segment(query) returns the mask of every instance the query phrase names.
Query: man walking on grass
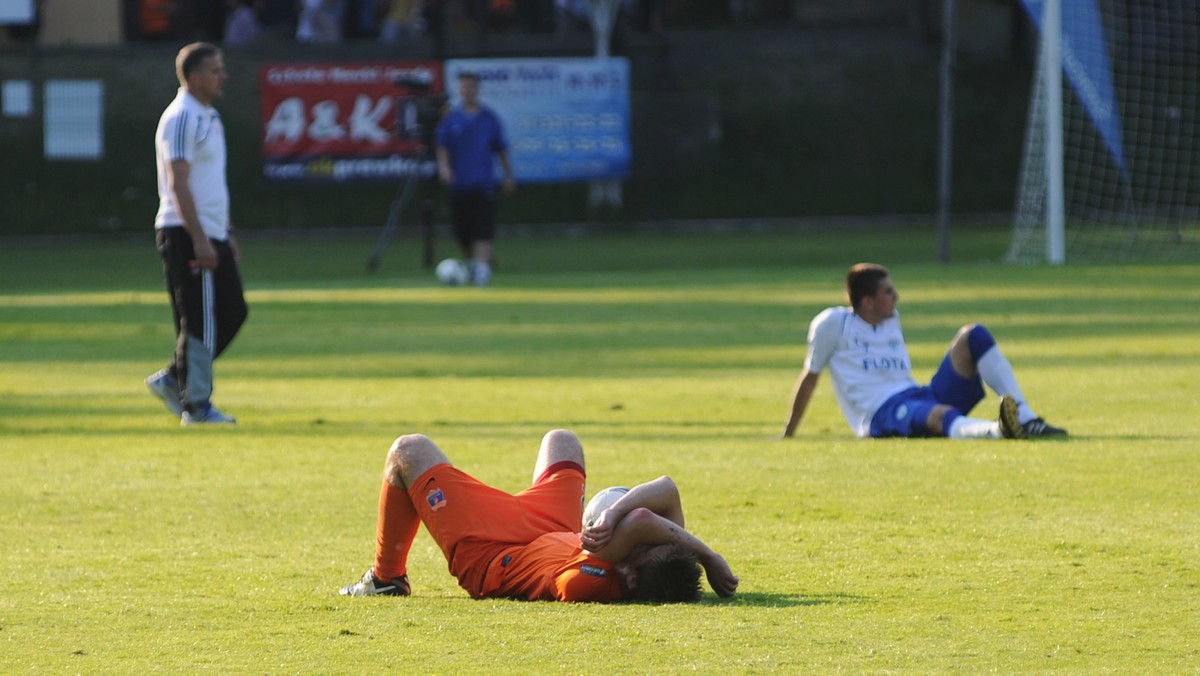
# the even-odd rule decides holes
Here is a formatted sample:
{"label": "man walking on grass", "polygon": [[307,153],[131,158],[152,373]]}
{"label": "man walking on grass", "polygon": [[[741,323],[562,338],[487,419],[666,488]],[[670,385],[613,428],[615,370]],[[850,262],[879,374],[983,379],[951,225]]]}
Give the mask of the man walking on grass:
{"label": "man walking on grass", "polygon": [[147,386],[183,424],[234,424],[235,420],[212,405],[213,361],[227,348],[248,316],[239,270],[240,254],[230,225],[224,126],[212,104],[223,95],[227,76],[221,50],[208,43],[193,43],[182,48],[176,59],[176,73],[181,86],[176,97],[163,112],[156,131],[155,150],[160,203],[155,222],[157,245],[172,306],[176,344],[175,352],[167,367],[145,379]]}

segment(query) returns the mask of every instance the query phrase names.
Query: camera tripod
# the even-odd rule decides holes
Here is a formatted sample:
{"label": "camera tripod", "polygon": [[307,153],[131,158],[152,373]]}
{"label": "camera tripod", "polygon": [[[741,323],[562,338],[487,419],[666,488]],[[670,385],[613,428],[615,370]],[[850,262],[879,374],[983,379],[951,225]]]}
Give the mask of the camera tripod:
{"label": "camera tripod", "polygon": [[379,267],[383,254],[400,225],[404,211],[419,189],[423,194],[420,207],[420,235],[422,243],[422,266],[426,269],[432,269],[436,255],[435,246],[435,210],[434,201],[428,190],[429,185],[436,181],[436,177],[432,178],[424,177],[419,170],[405,177],[390,207],[388,216],[381,231],[374,250],[367,262],[367,270],[372,273]]}

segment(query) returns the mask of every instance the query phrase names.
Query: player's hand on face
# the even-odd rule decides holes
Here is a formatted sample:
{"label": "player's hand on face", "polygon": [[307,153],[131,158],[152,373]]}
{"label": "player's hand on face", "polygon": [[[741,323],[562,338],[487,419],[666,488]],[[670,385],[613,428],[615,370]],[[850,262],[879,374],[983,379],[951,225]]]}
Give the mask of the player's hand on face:
{"label": "player's hand on face", "polygon": [[585,551],[597,551],[601,549],[611,541],[613,533],[613,525],[609,517],[610,511],[605,509],[591,526],[586,526],[580,534],[580,539]]}

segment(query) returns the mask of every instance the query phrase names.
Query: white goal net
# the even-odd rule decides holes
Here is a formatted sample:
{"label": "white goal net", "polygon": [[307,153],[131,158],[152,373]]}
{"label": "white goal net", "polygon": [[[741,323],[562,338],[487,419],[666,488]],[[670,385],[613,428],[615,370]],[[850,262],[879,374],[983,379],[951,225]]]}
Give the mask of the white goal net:
{"label": "white goal net", "polygon": [[[1057,262],[1047,241],[1060,236],[1066,261],[1200,260],[1200,254],[1200,8],[1200,0],[1061,0],[1062,39],[1055,49],[1040,49],[1032,89],[1022,167],[1018,183],[1014,231],[1007,260],[1018,263]],[[1048,111],[1060,106],[1046,94],[1046,54],[1061,55],[1061,147],[1054,143],[1057,133],[1047,126]],[[1038,28],[1044,45],[1046,38],[1042,0],[1021,0]],[[1057,236],[1052,207],[1061,202],[1062,227]],[[1047,161],[1047,152],[1060,152],[1061,164]],[[1061,165],[1061,182],[1048,173]]]}

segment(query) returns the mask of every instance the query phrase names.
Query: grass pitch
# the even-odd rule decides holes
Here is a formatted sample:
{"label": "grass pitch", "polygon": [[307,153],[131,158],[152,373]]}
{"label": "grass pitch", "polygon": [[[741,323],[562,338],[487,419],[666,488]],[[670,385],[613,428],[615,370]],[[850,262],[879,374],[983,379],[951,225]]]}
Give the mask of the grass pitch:
{"label": "grass pitch", "polygon": [[[371,240],[249,239],[242,244],[251,318],[217,368],[216,402],[242,421],[233,429],[180,429],[141,384],[171,351],[170,315],[150,242],[0,246],[0,672],[72,673],[681,672],[1189,672],[1200,663],[1200,492],[1200,384],[1200,270],[1186,266],[1019,268],[998,265],[1008,233],[987,230],[956,235],[953,265],[936,264],[928,231],[879,231],[535,237],[505,239],[493,289],[441,289],[416,265],[415,242],[398,240],[375,275],[363,272]],[[681,607],[471,601],[455,584],[428,535],[419,535],[410,561],[411,599],[343,599],[335,592],[370,566],[382,456],[398,433],[427,432],[465,469],[509,491],[526,486],[541,433],[559,425],[576,430],[586,446],[591,490],[671,474],[682,487],[689,528],[725,555],[742,580],[738,597]],[[874,259],[892,268],[918,376],[931,374],[958,325],[979,320],[992,328],[1038,411],[1073,434],[1059,443],[854,440],[824,381],[797,439],[778,441],[812,314],[839,301],[846,266]],[[976,414],[990,416],[997,400],[990,395]]]}

